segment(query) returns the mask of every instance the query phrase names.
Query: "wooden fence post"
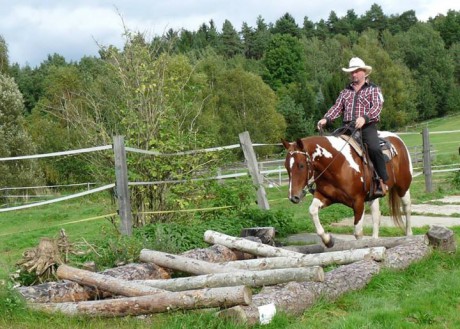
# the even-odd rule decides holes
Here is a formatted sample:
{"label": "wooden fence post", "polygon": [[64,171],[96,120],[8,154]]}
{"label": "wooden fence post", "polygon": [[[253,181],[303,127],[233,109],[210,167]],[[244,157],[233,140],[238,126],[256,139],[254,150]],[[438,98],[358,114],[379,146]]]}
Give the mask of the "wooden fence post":
{"label": "wooden fence post", "polygon": [[121,221],[120,226],[120,230],[123,235],[132,235],[132,219],[130,199],[128,184],[128,180],[126,158],[126,153],[124,143],[124,136],[114,136],[113,141],[113,147],[115,159],[116,190],[117,194],[118,204],[119,210],[118,210]]}
{"label": "wooden fence post", "polygon": [[423,172],[425,176],[425,184],[426,192],[431,193],[433,190],[432,181],[431,160],[430,144],[429,137],[429,132],[427,127],[425,127],[422,132],[423,148]]}
{"label": "wooden fence post", "polygon": [[249,134],[246,130],[245,132],[239,134],[240,144],[243,150],[245,158],[247,162],[248,168],[254,184],[257,186],[257,200],[259,208],[264,210],[268,210],[269,206],[265,190],[263,184],[263,178],[258,169],[257,160],[255,154]]}

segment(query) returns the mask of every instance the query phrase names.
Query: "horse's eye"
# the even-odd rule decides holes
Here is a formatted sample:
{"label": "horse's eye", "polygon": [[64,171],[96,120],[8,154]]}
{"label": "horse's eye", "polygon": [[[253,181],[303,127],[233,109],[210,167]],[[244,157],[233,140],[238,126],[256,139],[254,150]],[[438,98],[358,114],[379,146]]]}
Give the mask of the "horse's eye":
{"label": "horse's eye", "polygon": [[299,168],[302,169],[304,169],[305,166],[302,162],[300,165],[299,163]]}

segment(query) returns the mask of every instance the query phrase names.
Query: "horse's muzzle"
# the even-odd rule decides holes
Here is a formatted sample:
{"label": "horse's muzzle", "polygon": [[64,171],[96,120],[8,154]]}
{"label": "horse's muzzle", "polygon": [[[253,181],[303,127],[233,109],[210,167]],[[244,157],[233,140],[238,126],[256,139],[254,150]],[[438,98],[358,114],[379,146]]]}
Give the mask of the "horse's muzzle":
{"label": "horse's muzzle", "polygon": [[299,194],[301,195],[294,195],[290,197],[290,201],[293,203],[297,204],[304,198],[307,193],[307,191],[305,190],[301,190],[303,191]]}

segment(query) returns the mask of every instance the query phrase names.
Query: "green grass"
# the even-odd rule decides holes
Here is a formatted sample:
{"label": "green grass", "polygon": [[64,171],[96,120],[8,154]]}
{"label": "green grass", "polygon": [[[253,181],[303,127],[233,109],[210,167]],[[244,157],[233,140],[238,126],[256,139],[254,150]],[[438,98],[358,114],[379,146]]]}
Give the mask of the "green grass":
{"label": "green grass", "polygon": [[73,242],[91,241],[101,236],[101,232],[114,230],[114,226],[110,221],[114,217],[98,218],[97,217],[116,213],[115,206],[104,196],[100,197],[85,197],[33,208],[10,212],[0,213],[0,278],[6,278],[14,269],[14,264],[20,259],[23,252],[27,249],[36,246],[42,237],[57,238],[61,229],[63,229]]}

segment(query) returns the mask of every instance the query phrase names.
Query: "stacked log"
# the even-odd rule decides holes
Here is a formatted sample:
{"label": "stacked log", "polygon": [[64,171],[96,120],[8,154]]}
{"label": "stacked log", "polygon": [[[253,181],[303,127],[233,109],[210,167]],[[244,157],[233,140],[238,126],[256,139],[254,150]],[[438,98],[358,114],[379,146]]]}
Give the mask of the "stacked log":
{"label": "stacked log", "polygon": [[[60,311],[70,315],[83,314],[94,316],[118,316],[148,314],[183,309],[220,308],[219,316],[248,324],[265,322],[265,309],[280,310],[293,315],[301,314],[320,298],[334,299],[349,291],[362,289],[381,268],[403,269],[429,254],[432,245],[452,251],[452,244],[449,234],[438,229],[433,234],[401,238],[365,239],[343,243],[337,242],[335,248],[319,251],[324,246],[276,247],[270,238],[265,241],[269,244],[260,243],[260,238],[234,237],[210,230],[205,232],[204,240],[213,245],[208,248],[194,250],[178,255],[145,249],[140,252],[141,267],[147,272],[155,267],[157,275],[125,275],[111,271],[96,273],[62,264],[55,273],[64,281],[47,285],[54,289],[53,285],[63,285],[61,289],[74,292],[73,300],[62,298],[62,294],[55,294],[55,298],[27,298],[34,308],[50,312]],[[174,271],[190,274],[186,277],[169,278]],[[325,273],[322,267],[337,263],[337,268]],[[263,287],[258,294],[252,296],[251,287]],[[264,227],[262,231],[268,238],[274,231]],[[245,231],[244,235],[256,234],[252,229]]]}

